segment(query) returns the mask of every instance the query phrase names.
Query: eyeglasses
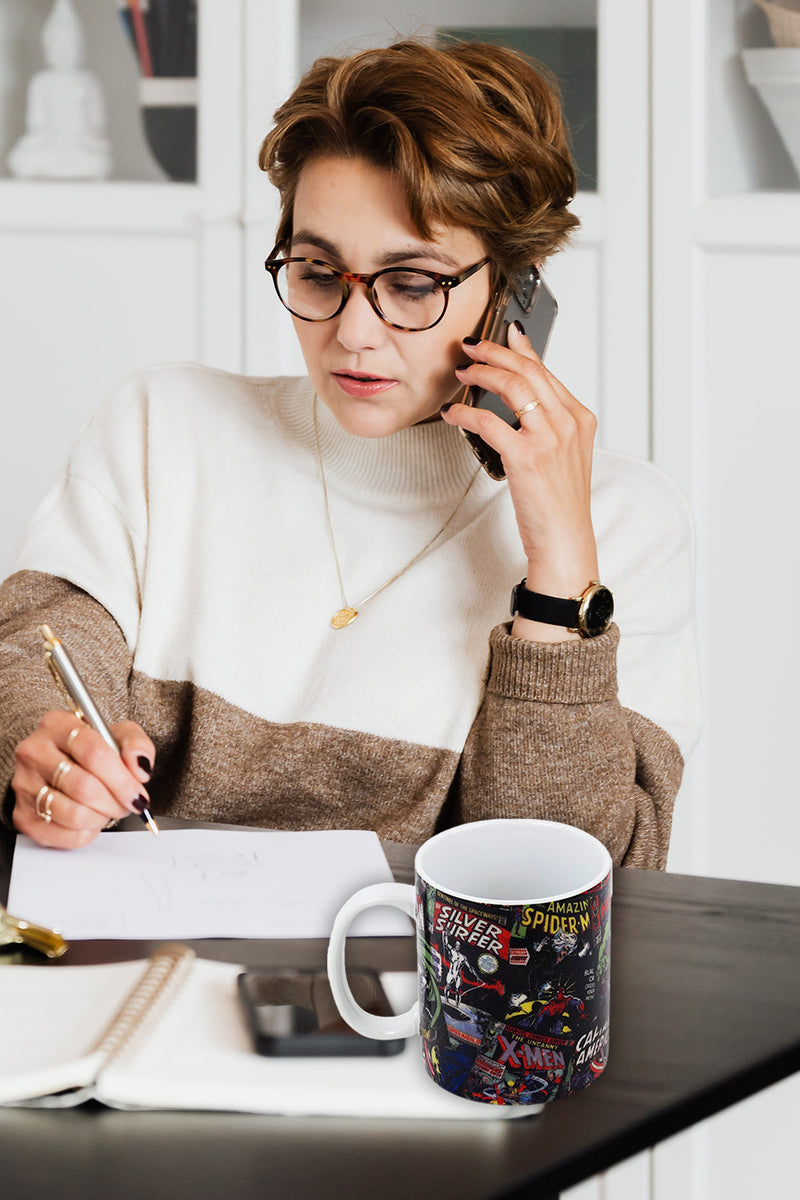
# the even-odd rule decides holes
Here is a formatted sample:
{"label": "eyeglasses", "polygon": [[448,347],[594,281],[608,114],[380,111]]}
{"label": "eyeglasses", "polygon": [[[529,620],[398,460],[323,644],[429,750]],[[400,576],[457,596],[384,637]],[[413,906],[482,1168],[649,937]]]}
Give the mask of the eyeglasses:
{"label": "eyeglasses", "polygon": [[418,269],[389,267],[370,274],[337,271],[324,261],[308,258],[274,258],[277,246],[263,265],[271,275],[279,300],[294,316],[306,321],[327,321],[338,315],[345,307],[354,283],[363,284],[370,305],[384,323],[400,331],[424,331],[437,325],[444,316],[452,289],[467,280],[490,261],[488,256],[456,276]]}

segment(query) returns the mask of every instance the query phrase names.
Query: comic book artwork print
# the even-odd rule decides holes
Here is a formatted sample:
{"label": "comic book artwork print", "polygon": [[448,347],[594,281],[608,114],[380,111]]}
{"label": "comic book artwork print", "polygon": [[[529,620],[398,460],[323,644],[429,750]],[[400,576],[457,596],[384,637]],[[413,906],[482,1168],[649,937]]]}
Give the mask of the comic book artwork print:
{"label": "comic book artwork print", "polygon": [[594,889],[571,899],[534,906],[481,906],[449,896],[417,877],[417,921],[421,960],[426,968],[420,977],[420,1023],[423,1049],[429,1074],[448,1091],[491,1104],[543,1103],[585,1087],[603,1071],[608,1053],[611,874]]}

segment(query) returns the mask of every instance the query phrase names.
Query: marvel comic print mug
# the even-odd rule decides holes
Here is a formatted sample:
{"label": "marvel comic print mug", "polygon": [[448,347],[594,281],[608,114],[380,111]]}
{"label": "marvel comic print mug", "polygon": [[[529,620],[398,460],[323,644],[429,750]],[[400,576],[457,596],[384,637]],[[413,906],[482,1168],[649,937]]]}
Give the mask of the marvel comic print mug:
{"label": "marvel comic print mug", "polygon": [[[328,950],[328,976],[340,1015],[363,1036],[382,1039],[419,1035],[427,1072],[439,1086],[459,1096],[490,1104],[536,1106],[589,1085],[602,1071],[607,1061],[609,1026],[611,859],[605,847],[591,835],[572,826],[540,820],[500,819],[460,825],[434,836],[419,849],[415,859],[415,886],[393,883],[365,887],[344,904],[334,923]],[[419,999],[411,1010],[389,1018],[370,1015],[357,1005],[348,986],[344,963],[346,936],[352,920],[364,909],[386,905],[398,907],[416,921]]]}

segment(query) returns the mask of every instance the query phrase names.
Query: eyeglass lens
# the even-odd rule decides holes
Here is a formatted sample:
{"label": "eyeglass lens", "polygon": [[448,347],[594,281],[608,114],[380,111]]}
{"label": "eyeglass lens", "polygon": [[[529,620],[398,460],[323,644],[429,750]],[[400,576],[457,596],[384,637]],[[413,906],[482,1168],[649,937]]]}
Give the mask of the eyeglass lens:
{"label": "eyeglass lens", "polygon": [[[383,317],[391,323],[409,329],[423,329],[435,323],[442,315],[446,302],[445,291],[436,281],[415,270],[401,269],[383,272],[376,278],[372,289],[374,301]],[[282,301],[297,316],[313,320],[324,320],[333,317],[341,306],[344,286],[331,269],[323,265],[306,262],[286,262],[277,273],[277,285]]]}

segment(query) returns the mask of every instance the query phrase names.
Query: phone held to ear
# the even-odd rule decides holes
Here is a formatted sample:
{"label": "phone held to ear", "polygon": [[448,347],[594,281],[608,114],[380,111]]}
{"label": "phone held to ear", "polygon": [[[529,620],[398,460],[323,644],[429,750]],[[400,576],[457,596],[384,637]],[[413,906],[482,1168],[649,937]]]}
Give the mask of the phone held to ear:
{"label": "phone held to ear", "polygon": [[[530,265],[513,287],[505,286],[496,293],[489,307],[480,335],[481,339],[508,346],[508,325],[516,320],[521,323],[537,355],[543,359],[558,311],[557,302],[535,266]],[[501,397],[478,387],[466,387],[457,400],[470,406],[493,411],[514,428],[519,428],[519,423]],[[462,430],[480,463],[491,477],[500,481],[505,479],[505,472],[500,454],[472,431]]]}
{"label": "phone held to ear", "polygon": [[[405,1039],[383,1041],[362,1036],[350,1028],[340,1016],[325,971],[287,970],[251,970],[238,975],[239,995],[256,1052],[262,1055],[289,1056],[361,1056],[398,1054],[404,1049]],[[350,988],[358,1004],[376,1015],[387,1016],[393,1012],[378,975],[372,971],[352,971],[347,973]]]}

